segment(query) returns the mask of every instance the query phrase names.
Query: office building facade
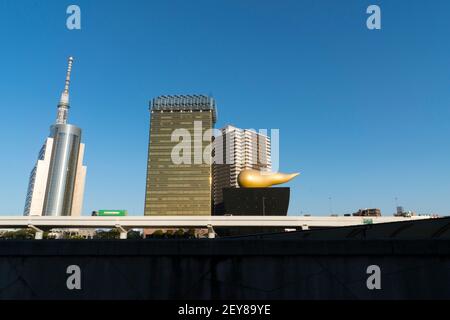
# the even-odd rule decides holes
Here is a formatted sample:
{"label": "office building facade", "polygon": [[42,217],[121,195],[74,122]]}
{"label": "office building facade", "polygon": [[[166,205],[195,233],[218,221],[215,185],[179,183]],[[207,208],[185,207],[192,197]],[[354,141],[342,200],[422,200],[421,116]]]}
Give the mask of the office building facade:
{"label": "office building facade", "polygon": [[87,167],[83,165],[84,150],[85,146],[81,142],[81,129],[71,124],[67,124],[69,105],[69,93],[70,77],[73,59],[70,56],[64,90],[62,94],[58,106],[56,123],[51,126],[50,133],[39,153],[37,162],[30,175],[25,207],[24,211],[24,215],[36,216],[77,216],[81,215],[84,192],[84,188]]}
{"label": "office building facade", "polygon": [[223,188],[235,188],[239,187],[237,179],[240,172],[245,169],[249,169],[270,172],[272,167],[271,158],[271,144],[270,139],[267,135],[251,130],[238,128],[230,125],[220,129],[221,134],[215,138],[214,145],[213,182],[213,189],[214,207],[223,203]]}
{"label": "office building facade", "polygon": [[[150,126],[145,203],[144,215],[210,215],[212,204],[211,186],[212,182],[212,152],[211,131],[216,120],[216,112],[215,101],[211,97],[200,95],[181,95],[177,96],[160,96],[152,100],[150,104],[150,111],[151,115]],[[185,148],[180,151],[180,143],[184,144]]]}

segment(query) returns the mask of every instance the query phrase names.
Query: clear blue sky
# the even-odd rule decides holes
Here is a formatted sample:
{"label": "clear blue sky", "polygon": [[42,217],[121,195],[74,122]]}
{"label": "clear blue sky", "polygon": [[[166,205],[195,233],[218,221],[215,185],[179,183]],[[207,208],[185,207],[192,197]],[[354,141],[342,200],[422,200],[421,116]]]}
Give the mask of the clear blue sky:
{"label": "clear blue sky", "polygon": [[[63,86],[67,55],[75,56],[69,120],[82,128],[86,147],[85,163],[88,167],[84,212],[105,208],[125,208],[135,215],[143,212],[149,120],[148,101],[157,95],[201,93],[214,95],[218,106],[218,128],[230,123],[243,128],[280,128],[280,171],[303,173],[292,182],[290,214],[329,214],[330,196],[333,212],[346,213],[364,207],[380,207],[385,215],[394,213],[395,199],[408,210],[450,214],[450,41],[450,1],[336,1],[186,0],[136,1],[0,1],[0,192],[1,214],[22,214],[29,175],[41,146],[56,115],[56,105]],[[369,31],[366,27],[366,7],[371,4],[379,4],[382,11],[382,31]],[[66,7],[74,3],[82,8],[82,30],[66,30]]]}

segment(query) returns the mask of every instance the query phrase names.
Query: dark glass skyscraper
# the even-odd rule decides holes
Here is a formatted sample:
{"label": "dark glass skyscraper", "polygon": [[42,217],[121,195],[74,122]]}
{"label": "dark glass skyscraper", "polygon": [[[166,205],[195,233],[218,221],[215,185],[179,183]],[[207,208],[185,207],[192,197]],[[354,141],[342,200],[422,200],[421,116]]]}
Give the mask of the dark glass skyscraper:
{"label": "dark glass skyscraper", "polygon": [[[161,96],[153,99],[150,105],[151,113],[145,203],[145,215],[211,215],[212,154],[211,135],[206,131],[213,128],[216,118],[215,102],[211,97],[200,95],[183,95],[181,96]],[[180,143],[184,145],[184,149],[179,151]],[[179,156],[186,160],[180,163]]]}

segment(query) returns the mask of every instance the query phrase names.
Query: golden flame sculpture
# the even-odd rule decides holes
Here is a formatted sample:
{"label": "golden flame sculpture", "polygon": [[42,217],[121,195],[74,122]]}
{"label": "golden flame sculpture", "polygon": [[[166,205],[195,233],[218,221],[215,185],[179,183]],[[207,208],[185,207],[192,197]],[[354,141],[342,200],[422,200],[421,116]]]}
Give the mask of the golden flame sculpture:
{"label": "golden flame sculpture", "polygon": [[263,172],[255,170],[250,169],[242,170],[238,176],[238,183],[240,187],[249,188],[258,188],[271,187],[269,186],[285,183],[291,180],[299,174],[299,173],[288,174]]}

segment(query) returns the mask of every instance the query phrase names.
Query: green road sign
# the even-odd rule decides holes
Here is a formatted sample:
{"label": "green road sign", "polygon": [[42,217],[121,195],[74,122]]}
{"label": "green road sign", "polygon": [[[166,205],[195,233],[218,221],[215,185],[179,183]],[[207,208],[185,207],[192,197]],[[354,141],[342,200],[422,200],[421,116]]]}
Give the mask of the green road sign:
{"label": "green road sign", "polygon": [[98,216],[127,216],[127,210],[98,210]]}

